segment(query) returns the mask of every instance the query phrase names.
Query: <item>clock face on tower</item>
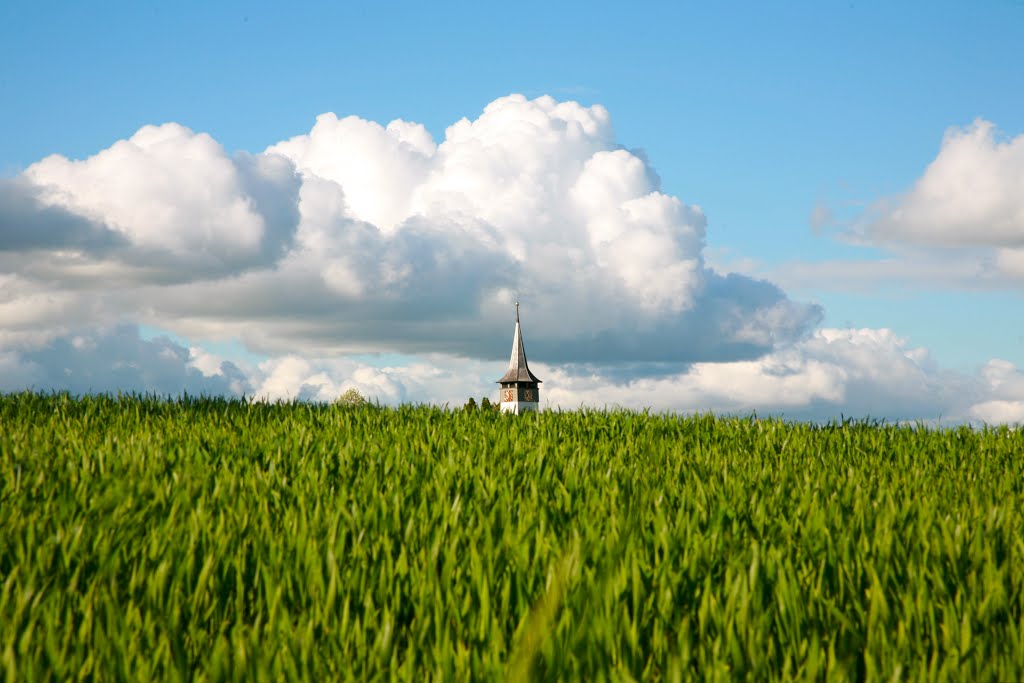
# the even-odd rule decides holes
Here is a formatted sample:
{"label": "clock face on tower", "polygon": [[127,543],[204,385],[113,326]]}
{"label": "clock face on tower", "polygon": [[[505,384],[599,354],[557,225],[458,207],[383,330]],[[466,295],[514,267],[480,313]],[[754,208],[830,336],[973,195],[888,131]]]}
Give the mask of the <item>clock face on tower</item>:
{"label": "clock face on tower", "polygon": [[535,400],[534,395],[534,391],[530,389],[526,389],[528,390],[524,390],[523,400],[527,402],[532,402]]}
{"label": "clock face on tower", "polygon": [[502,402],[513,402],[515,399],[515,389],[503,389],[502,392]]}

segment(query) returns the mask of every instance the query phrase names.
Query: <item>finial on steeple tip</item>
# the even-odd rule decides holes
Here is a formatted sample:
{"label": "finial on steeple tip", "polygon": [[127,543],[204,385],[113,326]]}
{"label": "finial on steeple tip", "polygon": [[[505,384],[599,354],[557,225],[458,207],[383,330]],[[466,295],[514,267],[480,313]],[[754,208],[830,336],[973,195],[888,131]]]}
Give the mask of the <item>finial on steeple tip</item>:
{"label": "finial on steeple tip", "polygon": [[517,300],[515,303],[516,311],[516,322],[519,323],[519,308],[520,304]]}

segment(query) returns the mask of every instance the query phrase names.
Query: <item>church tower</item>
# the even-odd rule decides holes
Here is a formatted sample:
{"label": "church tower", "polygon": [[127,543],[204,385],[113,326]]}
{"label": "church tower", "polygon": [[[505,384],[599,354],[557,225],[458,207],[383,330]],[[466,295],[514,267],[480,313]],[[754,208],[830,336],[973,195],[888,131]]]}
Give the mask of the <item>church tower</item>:
{"label": "church tower", "polygon": [[498,380],[500,387],[500,408],[502,412],[510,412],[516,414],[528,411],[537,411],[539,406],[539,385],[541,381],[529,370],[522,338],[519,316],[519,303],[516,301],[516,320],[512,351],[509,367],[504,376]]}

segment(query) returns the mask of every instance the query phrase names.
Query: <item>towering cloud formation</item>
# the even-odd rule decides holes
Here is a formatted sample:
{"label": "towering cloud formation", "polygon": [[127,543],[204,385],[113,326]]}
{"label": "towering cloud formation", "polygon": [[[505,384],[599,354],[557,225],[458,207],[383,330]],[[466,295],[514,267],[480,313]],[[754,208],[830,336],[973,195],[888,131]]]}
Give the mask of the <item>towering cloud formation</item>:
{"label": "towering cloud formation", "polygon": [[[644,156],[617,144],[609,115],[603,107],[514,95],[491,102],[475,120],[462,119],[448,128],[439,144],[422,125],[396,119],[385,126],[353,116],[320,115],[309,133],[274,144],[261,153],[228,153],[214,138],[173,123],[147,127],[82,161],[52,155],[0,184],[0,390],[31,387],[94,390],[210,391],[325,400],[351,386],[386,401],[455,401],[490,388],[492,364],[507,352],[511,302],[521,300],[532,359],[553,379],[547,395],[561,405],[612,404],[666,408],[781,409],[800,416],[849,406],[866,413],[881,405],[903,417],[928,417],[991,383],[994,403],[957,408],[978,418],[1020,410],[1013,367],[992,366],[985,378],[960,385],[887,331],[817,331],[820,308],[792,301],[772,283],[709,268],[702,258],[707,222],[701,208],[661,192],[659,177]],[[982,124],[950,135],[942,153],[915,191],[883,208],[868,232],[894,239],[983,240],[1006,247],[1006,264],[1017,264],[1018,193],[1011,180],[935,211],[932,204],[958,184],[947,166],[1004,172],[1018,168],[1020,145],[994,141],[989,128]],[[267,359],[256,365],[223,363],[201,349],[138,336],[138,323],[197,340],[235,339]],[[418,358],[390,368],[372,367],[349,355],[365,351],[415,353]],[[993,219],[986,237],[963,237],[981,219]]]}
{"label": "towering cloud formation", "polygon": [[[135,319],[183,334],[210,337],[239,336],[260,352],[333,353],[360,350],[446,353],[470,357],[499,357],[511,300],[522,298],[529,324],[546,330],[535,351],[553,360],[604,363],[626,361],[656,363],[751,358],[804,334],[821,317],[817,307],[793,303],[774,285],[737,276],[723,277],[706,268],[702,258],[706,221],[702,211],[660,191],[658,176],[643,158],[617,145],[606,109],[514,95],[491,102],[476,120],[453,123],[438,146],[423,126],[399,120],[384,126],[354,117],[319,116],[310,133],[275,144],[262,153],[229,155],[213,138],[175,124],[151,126],[81,162],[54,155],[33,165],[5,191],[18,199],[6,221],[54,225],[32,244],[22,228],[9,241],[4,269],[24,294],[8,298],[8,305],[42,293],[69,301],[64,310],[33,316],[34,330],[67,331],[69,325]],[[87,316],[64,316],[89,290]]]}

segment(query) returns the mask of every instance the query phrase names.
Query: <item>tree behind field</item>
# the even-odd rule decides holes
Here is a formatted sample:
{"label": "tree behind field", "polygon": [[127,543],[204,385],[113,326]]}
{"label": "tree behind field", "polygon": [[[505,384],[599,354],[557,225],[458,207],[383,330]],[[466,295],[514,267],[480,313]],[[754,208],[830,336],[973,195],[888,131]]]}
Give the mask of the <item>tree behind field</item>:
{"label": "tree behind field", "polygon": [[336,401],[336,404],[344,406],[357,407],[365,405],[366,401],[365,397],[355,388],[350,388],[340,395]]}

